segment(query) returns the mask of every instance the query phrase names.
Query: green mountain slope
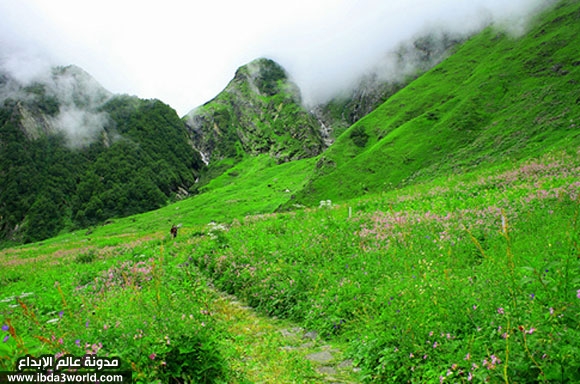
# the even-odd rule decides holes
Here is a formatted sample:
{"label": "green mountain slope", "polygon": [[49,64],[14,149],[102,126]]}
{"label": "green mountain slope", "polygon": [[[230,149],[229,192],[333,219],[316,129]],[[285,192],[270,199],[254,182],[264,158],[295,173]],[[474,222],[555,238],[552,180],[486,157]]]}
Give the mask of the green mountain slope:
{"label": "green mountain slope", "polygon": [[277,159],[279,163],[315,156],[321,153],[324,148],[320,133],[320,126],[315,117],[308,113],[301,105],[300,92],[296,85],[290,81],[284,69],[270,59],[258,59],[238,69],[234,78],[222,92],[212,100],[200,107],[195,109],[183,118],[189,128],[193,144],[206,158],[211,164],[226,159],[241,159],[245,154],[256,155],[266,153]]}
{"label": "green mountain slope", "polygon": [[381,68],[380,66],[369,73],[362,76],[352,89],[336,96],[329,101],[316,106],[313,111],[328,130],[328,141],[332,142],[353,124],[371,112],[412,81],[432,68],[451,54],[456,46],[465,39],[460,36],[455,36],[442,32],[432,32],[413,40],[401,43],[393,52],[385,55],[385,60],[391,64]]}
{"label": "green mountain slope", "polygon": [[555,9],[540,16],[527,34],[519,38],[514,38],[491,27],[465,42],[455,54],[403,89],[374,111],[348,129],[319,160],[317,174],[310,183],[297,197],[302,202],[313,204],[322,199],[344,200],[364,194],[397,187],[419,180],[429,179],[452,172],[462,172],[478,166],[535,156],[554,148],[574,148],[579,143],[578,128],[580,93],[580,61],[577,53],[580,46],[580,5],[575,1],[560,2]]}
{"label": "green mountain slope", "polygon": [[2,98],[0,108],[0,241],[31,242],[57,235],[62,230],[99,223],[109,218],[129,215],[161,207],[174,196],[187,194],[203,165],[199,154],[190,147],[185,127],[173,109],[157,100],[143,100],[126,96],[113,96],[82,70],[76,67],[55,68],[47,77],[27,86],[19,84],[7,75],[3,75],[0,84]]}

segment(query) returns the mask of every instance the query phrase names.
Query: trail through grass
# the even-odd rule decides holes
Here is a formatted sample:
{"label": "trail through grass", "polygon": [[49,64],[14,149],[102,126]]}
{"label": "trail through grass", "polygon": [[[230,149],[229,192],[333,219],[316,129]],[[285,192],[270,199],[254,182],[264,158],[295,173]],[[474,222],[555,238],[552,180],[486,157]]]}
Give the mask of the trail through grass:
{"label": "trail through grass", "polygon": [[[34,356],[48,353],[58,357],[68,353],[76,355],[91,354],[120,357],[126,369],[131,369],[137,382],[149,383],[176,380],[193,380],[197,382],[266,383],[359,382],[352,365],[344,362],[342,349],[318,339],[312,340],[303,338],[304,331],[297,325],[290,322],[259,315],[232,296],[215,290],[210,282],[188,263],[188,252],[202,240],[197,230],[185,227],[175,241],[160,233],[140,237],[133,235],[122,237],[127,243],[111,243],[108,237],[98,238],[89,246],[86,241],[66,241],[57,245],[35,246],[3,251],[0,259],[2,264],[0,308],[3,340],[0,344],[0,369],[13,369],[17,358],[30,354]],[[332,350],[332,359],[322,364],[307,358],[322,348]],[[67,250],[56,251],[66,243]]]}

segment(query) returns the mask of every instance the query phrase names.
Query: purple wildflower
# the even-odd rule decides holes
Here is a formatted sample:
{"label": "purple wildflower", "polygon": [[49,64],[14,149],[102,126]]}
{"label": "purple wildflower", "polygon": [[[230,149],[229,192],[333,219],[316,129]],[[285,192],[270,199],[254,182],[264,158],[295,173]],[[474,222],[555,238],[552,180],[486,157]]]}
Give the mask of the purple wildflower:
{"label": "purple wildflower", "polygon": [[580,299],[580,288],[577,292],[577,298]]}
{"label": "purple wildflower", "polygon": [[9,326],[7,325],[3,325],[1,329],[4,331],[8,331],[9,330]]}
{"label": "purple wildflower", "polygon": [[60,311],[58,314],[59,318],[61,318],[62,319],[64,312],[65,311]]}
{"label": "purple wildflower", "polygon": [[8,340],[10,336],[11,335],[6,335],[3,340],[3,341],[5,344]]}
{"label": "purple wildflower", "polygon": [[501,307],[497,309],[498,314],[502,315],[505,314],[504,308],[502,307]]}

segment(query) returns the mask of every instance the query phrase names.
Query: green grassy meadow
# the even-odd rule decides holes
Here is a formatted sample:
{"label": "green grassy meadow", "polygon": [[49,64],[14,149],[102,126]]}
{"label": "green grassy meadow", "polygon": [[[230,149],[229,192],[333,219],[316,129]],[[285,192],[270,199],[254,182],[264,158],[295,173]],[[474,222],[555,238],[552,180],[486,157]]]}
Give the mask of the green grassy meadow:
{"label": "green grassy meadow", "polygon": [[322,156],[319,169],[306,188],[296,196],[301,203],[311,205],[322,199],[345,200],[455,173],[462,173],[504,162],[537,157],[549,150],[576,147],[578,140],[580,63],[576,53],[580,44],[578,30],[579,6],[577,1],[560,1],[548,11],[538,15],[523,36],[515,36],[492,26],[458,46],[455,53],[388,99],[385,103],[350,127]]}
{"label": "green grassy meadow", "polygon": [[[190,219],[174,241],[168,237],[168,224],[183,216],[182,202],[161,210],[112,223],[87,234],[69,234],[46,242],[2,251],[1,308],[3,319],[2,368],[7,369],[23,354],[82,354],[88,351],[122,358],[140,382],[169,382],[177,376],[205,382],[318,382],[317,373],[308,362],[282,350],[278,334],[266,341],[277,347],[260,352],[264,367],[272,353],[283,354],[270,376],[256,379],[248,365],[240,364],[248,353],[236,328],[229,309],[224,306],[218,292],[233,294],[260,314],[263,328],[272,322],[287,321],[318,332],[321,338],[341,346],[360,371],[350,380],[372,382],[573,382],[579,379],[580,265],[578,238],[580,153],[557,152],[532,161],[442,179],[336,205],[278,213],[231,217],[215,215],[216,223],[206,224]],[[166,231],[143,224],[148,221],[164,223]],[[251,338],[265,337],[257,331]]]}

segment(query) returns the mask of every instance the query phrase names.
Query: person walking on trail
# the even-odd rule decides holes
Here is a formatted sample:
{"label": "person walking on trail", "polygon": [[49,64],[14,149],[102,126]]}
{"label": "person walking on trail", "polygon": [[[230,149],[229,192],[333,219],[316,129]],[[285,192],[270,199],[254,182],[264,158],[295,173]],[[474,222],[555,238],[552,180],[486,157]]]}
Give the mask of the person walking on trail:
{"label": "person walking on trail", "polygon": [[173,239],[175,239],[177,235],[178,229],[179,228],[175,225],[174,224],[171,228],[170,232]]}

